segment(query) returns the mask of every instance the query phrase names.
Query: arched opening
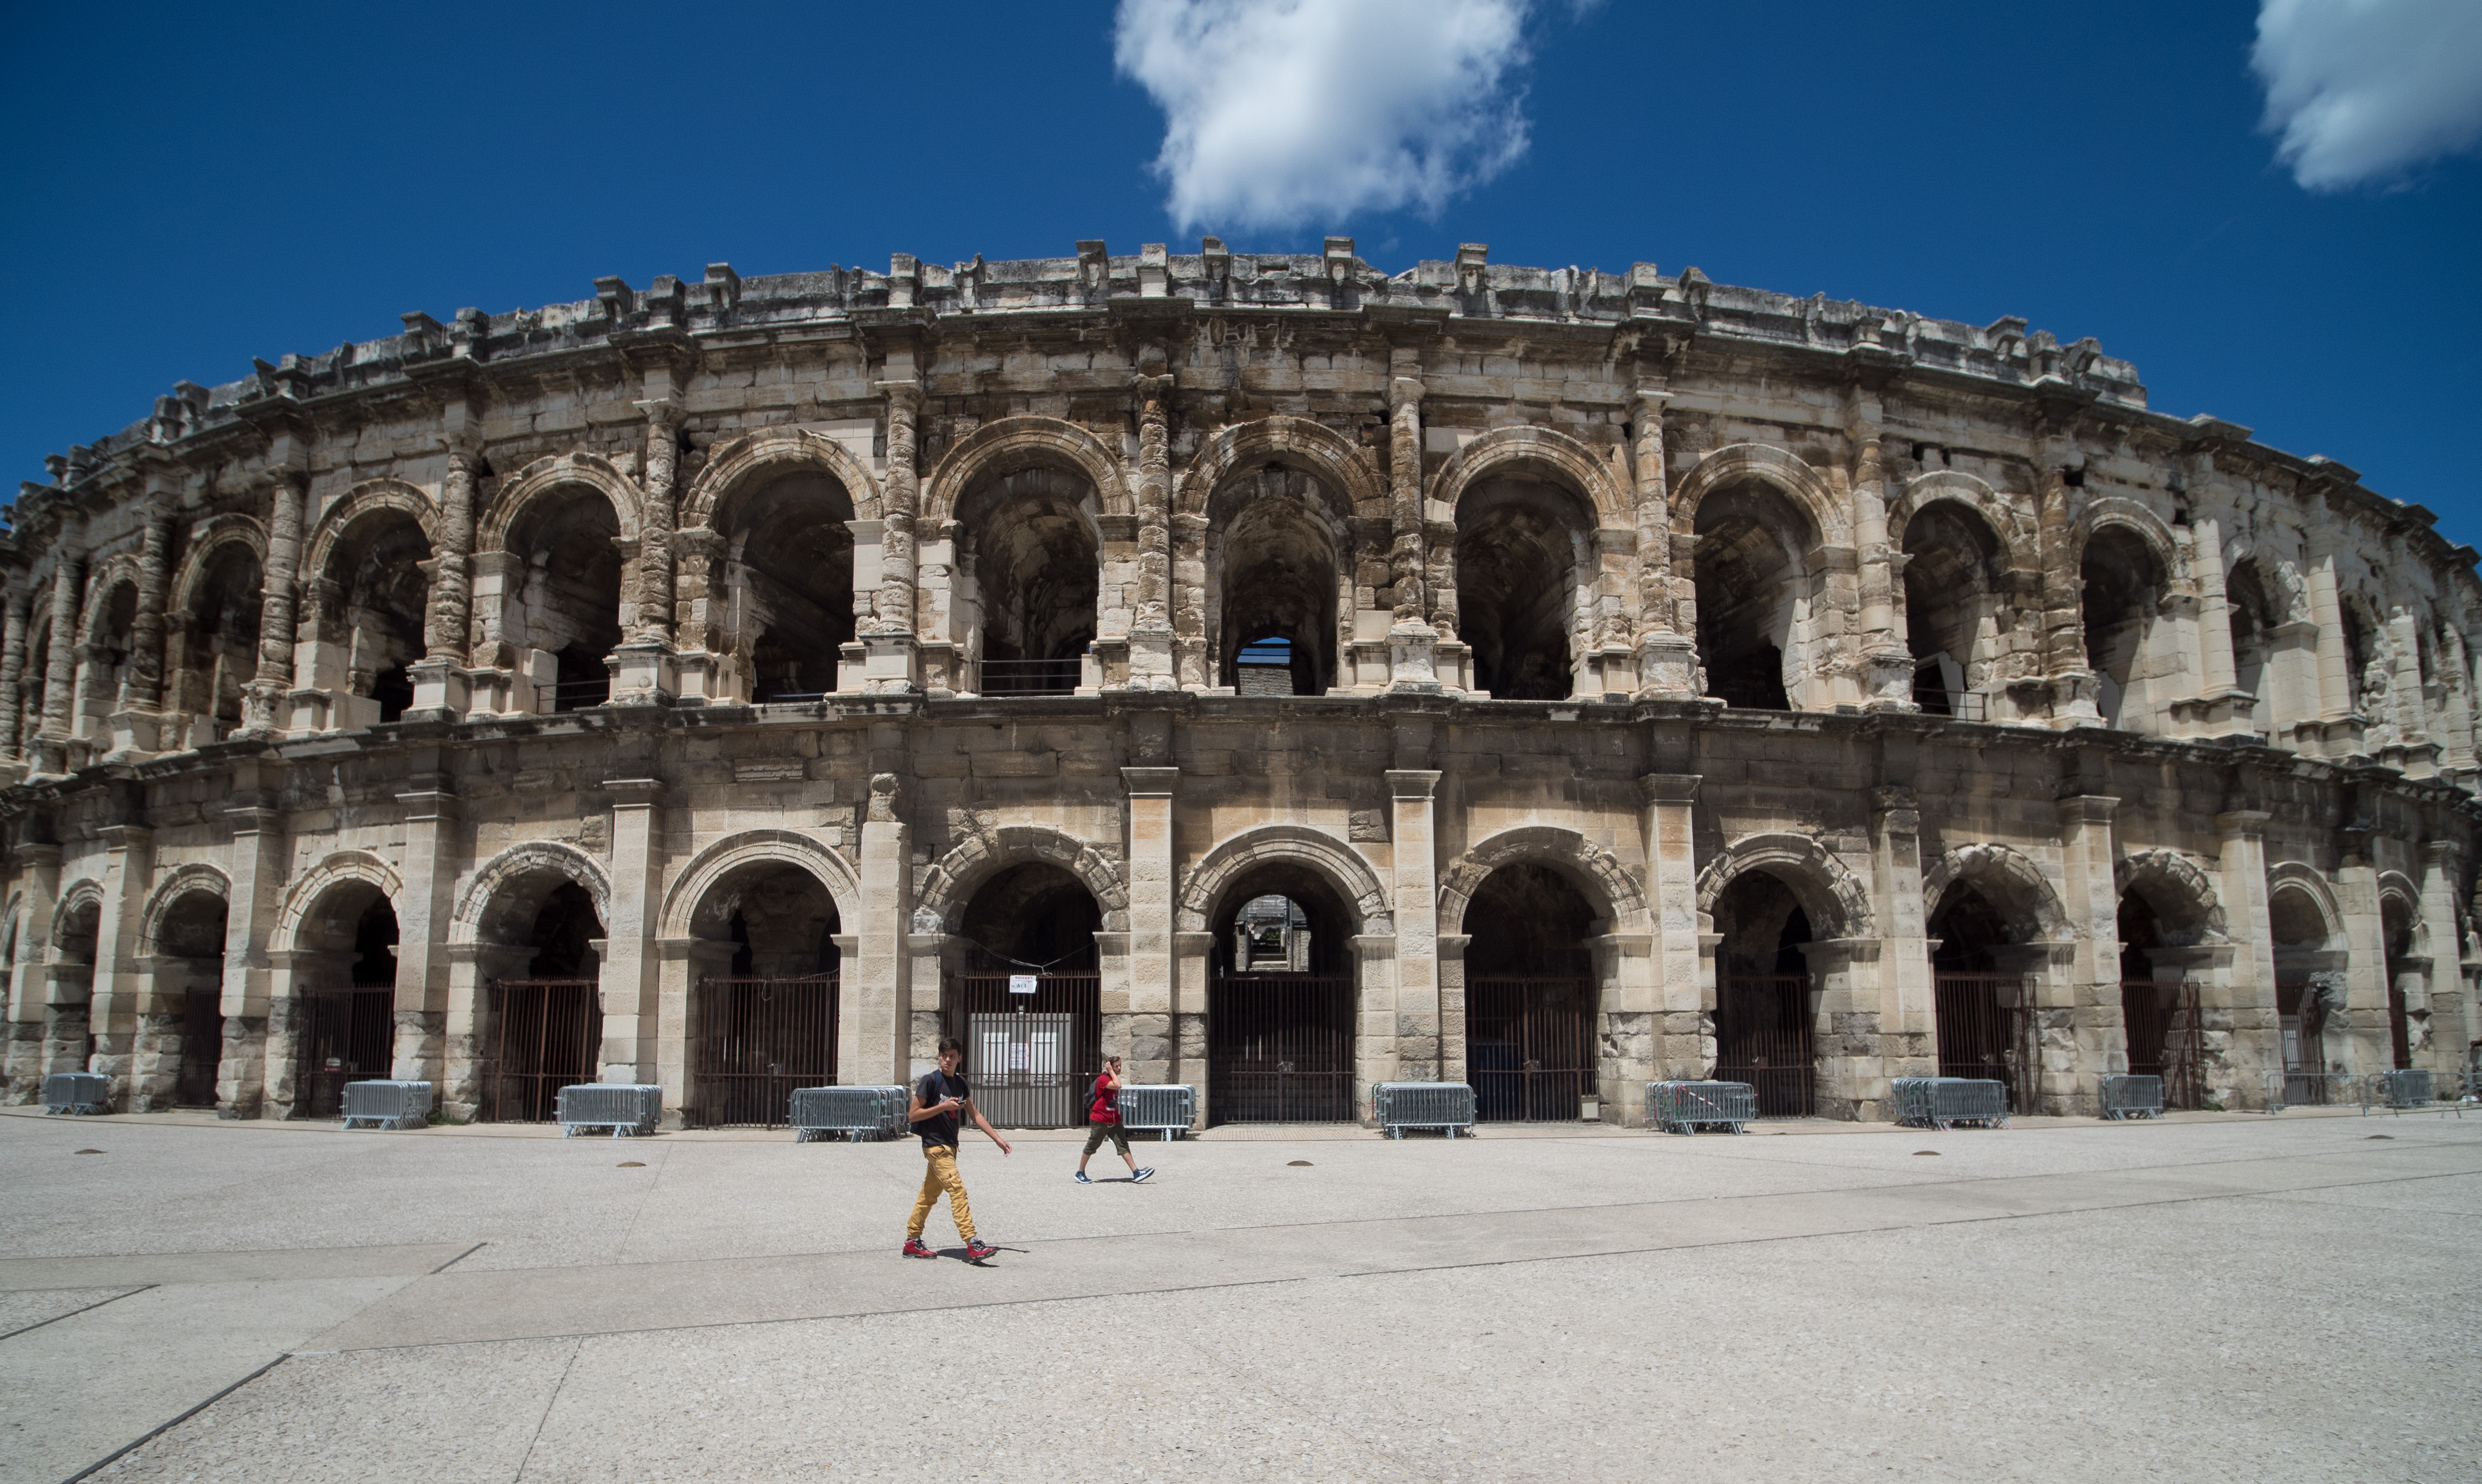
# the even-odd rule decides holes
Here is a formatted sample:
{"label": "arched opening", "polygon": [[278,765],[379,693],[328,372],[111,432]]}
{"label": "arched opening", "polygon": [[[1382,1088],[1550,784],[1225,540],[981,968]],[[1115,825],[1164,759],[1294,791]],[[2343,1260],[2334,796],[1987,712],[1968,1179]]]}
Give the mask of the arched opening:
{"label": "arched opening", "polygon": [[129,682],[134,652],[133,630],[139,594],[133,581],[115,582],[96,616],[85,656],[86,666],[81,691],[84,719],[79,735],[98,735],[110,732],[109,715],[119,708],[123,688]]}
{"label": "arched opening", "polygon": [[2195,914],[2160,913],[2153,897],[2133,888],[2122,894],[2117,916],[2123,1017],[2129,1074],[2162,1078],[2165,1107],[2197,1108],[2204,1101],[2204,1057],[2203,1025],[2199,988],[2163,951],[2197,940]]}
{"label": "arched opening", "polygon": [[686,1115],[701,1126],[781,1126],[789,1120],[791,1096],[797,1089],[835,1085],[840,1000],[840,915],[831,891],[811,871],[785,861],[761,860],[729,873],[709,889],[693,917],[693,933],[709,943],[692,994],[689,1057],[690,1086]]}
{"label": "arched opening", "polygon": [[80,900],[55,919],[45,985],[43,1068],[45,1073],[88,1071],[95,1045],[90,1017],[94,966],[99,937],[100,908],[94,900]]}
{"label": "arched opening", "polygon": [[330,888],[305,917],[296,936],[296,991],[291,1005],[290,1027],[295,1046],[293,1117],[318,1119],[341,1118],[344,1086],[352,1081],[390,1077],[393,1056],[398,922],[391,903],[375,885],[355,880]]}
{"label": "arched opening", "polygon": [[1763,869],[1742,872],[1719,895],[1712,911],[1713,930],[1722,938],[1716,952],[1715,1079],[1748,1083],[1755,1089],[1759,1117],[1809,1117],[1816,1111],[1817,1070],[1814,1030],[1819,998],[1802,948],[1815,938],[1810,921],[1786,882]]}
{"label": "arched opening", "polygon": [[2382,624],[2367,600],[2358,594],[2344,595],[2339,603],[2346,655],[2346,678],[2351,709],[2375,728],[2392,720],[2390,703],[2392,690],[2392,668],[2383,650]]}
{"label": "arched opening", "polygon": [[1334,888],[1306,866],[1276,861],[1251,871],[1226,888],[1210,917],[1207,1047],[1209,1123],[1337,1123],[1355,1118],[1355,988],[1349,941],[1354,922]]}
{"label": "arched opening", "polygon": [[1063,1127],[1086,1122],[1085,1093],[1101,1067],[1101,995],[1096,934],[1101,923],[1100,908],[1082,881],[1061,866],[1036,861],[1007,868],[984,883],[968,903],[960,925],[963,943],[951,960],[942,1000],[943,1030],[966,1045],[966,1067],[978,1104],[994,1125],[1022,1127]]}
{"label": "arched opening", "polygon": [[1335,679],[1340,536],[1330,514],[1326,490],[1311,475],[1281,465],[1270,465],[1254,479],[1227,489],[1211,510],[1206,559],[1219,600],[1218,663],[1223,683],[1245,695],[1321,695]]}
{"label": "arched opening", "polygon": [[2152,548],[2127,527],[2113,525],[2097,532],[2087,543],[2080,569],[2085,647],[2089,667],[2097,677],[2097,704],[2105,727],[2152,732],[2157,704],[2149,683],[2156,678],[2150,664],[2156,611],[2164,591],[2165,574]]}
{"label": "arched opening", "polygon": [[967,503],[960,540],[961,592],[971,594],[979,615],[979,690],[989,696],[1067,695],[1079,687],[1086,652],[1096,637],[1100,571],[1096,499],[1082,480],[1039,467],[1007,475]]}
{"label": "arched opening", "polygon": [[556,1121],[560,1089],[599,1079],[603,1018],[599,991],[599,947],[605,932],[590,891],[558,871],[545,867],[505,887],[481,924],[483,938],[511,951],[493,956],[512,973],[489,984],[482,1119],[487,1122],[543,1123]]}
{"label": "arched opening", "polygon": [[1536,481],[1506,479],[1482,482],[1465,490],[1457,509],[1456,578],[1459,637],[1470,647],[1476,682],[1495,700],[1560,700],[1572,695],[1577,657],[1571,638],[1578,623],[1579,572],[1589,563],[1592,524],[1576,498],[1564,489]]}
{"label": "arched opening", "polygon": [[1908,646],[1914,662],[1914,701],[1923,712],[1976,721],[1989,719],[1989,697],[1997,683],[2005,633],[2013,626],[2015,610],[2005,597],[2001,577],[2003,546],[1984,517],[1951,501],[1940,500],[1923,507],[1906,525],[1903,549],[1908,559],[1903,570]]}
{"label": "arched opening", "polygon": [[2391,1067],[2401,1070],[2411,1068],[2417,1036],[2406,982],[2420,971],[2405,961],[2412,957],[2417,921],[2413,910],[2403,898],[2392,894],[2382,895],[2383,941]]}
{"label": "arched opening", "polygon": [[566,486],[537,497],[507,532],[507,551],[519,561],[514,632],[522,636],[527,653],[521,667],[540,683],[546,668],[553,676],[547,711],[565,712],[602,704],[609,700],[612,676],[606,658],[622,639],[620,612],[622,570],[618,514],[604,492],[586,486]]}
{"label": "arched opening", "polygon": [[1763,481],[1746,480],[1709,492],[1698,505],[1693,527],[1697,538],[1694,560],[1698,648],[1707,694],[1736,707],[1793,710],[1812,595],[1808,557],[1819,543],[1810,521],[1783,494]]}
{"label": "arched opening", "polygon": [[40,736],[51,664],[51,628],[49,617],[40,615],[30,624],[25,663],[25,677],[19,702],[19,755],[34,756],[36,740]]}
{"label": "arched opening", "polygon": [[156,929],[154,950],[159,958],[172,962],[157,970],[156,1026],[152,1026],[160,1059],[172,1063],[171,1103],[180,1107],[211,1107],[217,1102],[217,1083],[223,1049],[222,986],[227,906],[224,895],[196,889],[185,893],[166,908]]}
{"label": "arched opening", "polygon": [[2281,615],[2258,560],[2249,557],[2234,566],[2226,579],[2226,597],[2232,654],[2235,689],[2249,696],[2248,728],[2263,736],[2270,735],[2274,725],[2273,632]]}
{"label": "arched opening", "polygon": [[835,691],[842,649],[856,634],[854,509],[848,492],[835,480],[813,470],[778,477],[720,514],[731,523],[722,528],[727,540],[725,608],[731,627],[726,642],[743,671],[743,691],[754,704],[807,701]]}
{"label": "arched opening", "polygon": [[1465,954],[1466,1074],[1475,1091],[1477,1119],[1495,1122],[1567,1122],[1581,1118],[1584,1100],[1599,1097],[1597,990],[1590,940],[1595,934],[1598,914],[1573,883],[1556,869],[1531,862],[1501,866],[1486,878],[1465,910],[1471,932]]}
{"label": "arched opening", "polygon": [[200,747],[225,738],[242,724],[244,690],[255,676],[264,577],[258,555],[241,542],[226,542],[215,549],[174,625],[172,673],[167,706],[191,718],[187,745]]}
{"label": "arched opening", "polygon": [[2038,1026],[2031,985],[2024,971],[2004,967],[2022,960],[2009,949],[2030,941],[2029,926],[2005,914],[1977,886],[1960,881],[1946,891],[1930,920],[1928,934],[1937,943],[1932,959],[1938,1075],[2000,1081],[2006,1086],[2012,1112],[2034,1112],[2039,1089]]}
{"label": "arched opening", "polygon": [[312,683],[338,696],[333,725],[348,728],[398,721],[411,702],[412,686],[408,667],[424,654],[424,620],[429,583],[423,568],[434,552],[413,517],[390,510],[358,519],[333,551],[312,596],[312,629],[316,643]]}
{"label": "arched opening", "polygon": [[2288,1075],[2284,1102],[2289,1105],[2325,1101],[2325,1073],[2332,1066],[2325,1033],[2345,1009],[2344,969],[2347,955],[2337,948],[2334,934],[2322,906],[2306,888],[2284,883],[2270,892],[2269,906],[2283,1066]]}

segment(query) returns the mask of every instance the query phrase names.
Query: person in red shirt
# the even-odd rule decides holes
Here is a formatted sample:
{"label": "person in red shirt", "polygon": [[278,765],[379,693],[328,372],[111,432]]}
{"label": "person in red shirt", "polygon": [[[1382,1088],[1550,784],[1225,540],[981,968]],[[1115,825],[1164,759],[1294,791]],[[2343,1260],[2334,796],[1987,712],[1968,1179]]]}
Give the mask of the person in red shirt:
{"label": "person in red shirt", "polygon": [[1129,1168],[1131,1182],[1144,1182],[1155,1173],[1151,1167],[1138,1167],[1129,1148],[1126,1131],[1121,1125],[1116,1099],[1121,1083],[1122,1057],[1106,1057],[1104,1068],[1094,1082],[1090,1102],[1090,1131],[1073,1179],[1080,1184],[1092,1184],[1085,1167],[1107,1137]]}

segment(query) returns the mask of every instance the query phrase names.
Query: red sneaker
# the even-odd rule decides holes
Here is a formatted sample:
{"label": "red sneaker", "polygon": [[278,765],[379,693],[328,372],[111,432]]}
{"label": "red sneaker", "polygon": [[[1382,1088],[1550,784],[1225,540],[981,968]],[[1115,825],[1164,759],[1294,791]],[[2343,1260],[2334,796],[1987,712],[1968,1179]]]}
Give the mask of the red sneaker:
{"label": "red sneaker", "polygon": [[908,1258],[934,1259],[937,1255],[918,1237],[908,1237],[902,1250],[902,1255]]}
{"label": "red sneaker", "polygon": [[980,1262],[997,1254],[998,1249],[976,1238],[968,1241],[964,1251],[968,1261]]}

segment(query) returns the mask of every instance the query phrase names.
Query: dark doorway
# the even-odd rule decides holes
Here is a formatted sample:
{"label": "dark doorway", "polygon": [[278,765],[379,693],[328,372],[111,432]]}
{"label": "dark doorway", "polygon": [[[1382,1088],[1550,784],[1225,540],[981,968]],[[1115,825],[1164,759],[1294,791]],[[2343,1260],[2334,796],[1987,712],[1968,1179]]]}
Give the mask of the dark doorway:
{"label": "dark doorway", "polygon": [[177,1107],[212,1107],[216,1101],[222,1040],[221,989],[193,988],[185,993],[182,1020],[181,1049],[173,1100]]}
{"label": "dark doorway", "polygon": [[2412,1067],[2412,1038],[2408,1003],[2401,983],[2403,960],[2411,954],[2413,940],[2412,915],[2400,898],[2389,896],[2382,899],[2384,967],[2392,1067],[2401,1070]]}
{"label": "dark doorway", "polygon": [[691,1036],[698,1122],[704,1126],[782,1126],[789,1120],[791,1096],[796,1089],[835,1084],[840,956],[834,938],[840,923],[832,899],[806,872],[787,869],[758,883],[729,920],[735,950],[731,974],[707,976],[700,981]]}
{"label": "dark doorway", "polygon": [[299,996],[297,1047],[298,1091],[295,1116],[316,1119],[341,1118],[343,1086],[349,1081],[388,1078],[392,1072],[397,930],[396,914],[385,898],[371,890],[368,904],[355,921],[349,985],[312,989]]}
{"label": "dark doorway", "polygon": [[2165,984],[2156,978],[2153,954],[2163,946],[2161,925],[2151,902],[2133,890],[2123,897],[2118,914],[2123,1015],[2129,1074],[2160,1077],[2166,1107],[2194,1109],[2203,1102],[2203,1029],[2197,987],[2185,979]]}
{"label": "dark doorway", "polygon": [[556,1120],[559,1090],[567,1086],[597,1080],[601,1056],[602,1021],[596,956],[592,945],[604,933],[589,892],[571,881],[551,889],[537,914],[530,937],[533,977],[498,981],[490,988],[491,1069],[482,1116],[486,1121],[538,1123]]}
{"label": "dark doorway", "polygon": [[1305,871],[1278,867],[1254,873],[1225,898],[1210,952],[1208,1024],[1209,1123],[1339,1123],[1355,1118],[1354,983],[1347,956],[1347,917],[1331,890]]}
{"label": "dark doorway", "polygon": [[1755,870],[1736,877],[1718,898],[1713,913],[1714,929],[1724,939],[1717,951],[1716,1079],[1747,1083],[1754,1088],[1760,1118],[1809,1117],[1815,1110],[1814,1019],[1811,980],[1800,945],[1812,941],[1811,923],[1784,882],[1764,870]]}
{"label": "dark doorway", "polygon": [[221,983],[227,911],[224,897],[204,890],[183,894],[167,909],[155,929],[155,952],[164,959],[182,961],[188,967],[188,982],[177,1002],[178,1060],[172,1099],[175,1107],[214,1106],[222,1046]]}
{"label": "dark doorway", "polygon": [[1597,914],[1569,880],[1549,867],[1525,863],[1502,867],[1490,875],[1467,906],[1465,920],[1473,929],[1465,955],[1467,1076],[1475,1090],[1477,1118],[1483,1121],[1576,1121],[1584,1100],[1600,1092],[1597,1051],[1597,999],[1592,952],[1586,945]]}
{"label": "dark doorway", "polygon": [[949,972],[943,997],[942,1029],[966,1045],[965,1068],[978,1103],[994,1124],[1027,1128],[1081,1126],[1087,1118],[1085,1092],[1101,1067],[1100,978],[1094,935],[1100,925],[1100,910],[1084,885],[1064,868],[1030,862],[1002,871],[977,891],[961,923],[967,943],[960,969]]}
{"label": "dark doorway", "polygon": [[1974,887],[1960,885],[1950,889],[1929,925],[1930,936],[1941,941],[1933,958],[1935,1020],[1939,1075],[2001,1081],[2007,1089],[2011,1112],[2034,1112],[2040,1064],[2036,1055],[2036,1027],[2024,974],[2000,971],[2000,951],[2017,940],[2007,919]]}

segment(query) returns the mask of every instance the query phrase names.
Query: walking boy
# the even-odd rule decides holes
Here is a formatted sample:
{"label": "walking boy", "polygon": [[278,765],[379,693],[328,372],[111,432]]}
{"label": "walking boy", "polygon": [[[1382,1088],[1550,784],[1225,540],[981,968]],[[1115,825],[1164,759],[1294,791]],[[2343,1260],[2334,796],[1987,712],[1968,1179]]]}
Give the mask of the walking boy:
{"label": "walking boy", "polygon": [[1139,1168],[1130,1151],[1126,1131],[1120,1122],[1117,1103],[1122,1057],[1106,1057],[1104,1068],[1095,1080],[1090,1108],[1090,1131],[1074,1178],[1079,1184],[1092,1184],[1086,1171],[1087,1162],[1108,1136],[1131,1172],[1131,1182],[1142,1182],[1153,1175],[1152,1167]]}
{"label": "walking boy", "polygon": [[981,1262],[998,1251],[977,1238],[967,1196],[956,1160],[960,1140],[960,1112],[966,1113],[1007,1156],[1012,1147],[999,1136],[974,1103],[966,1080],[959,1072],[964,1053],[963,1044],[954,1037],[943,1037],[938,1044],[938,1068],[920,1078],[911,1099],[910,1119],[921,1139],[927,1166],[925,1178],[910,1219],[903,1256],[932,1259],[937,1255],[920,1239],[933,1206],[943,1188],[949,1197],[951,1213],[970,1261]]}

